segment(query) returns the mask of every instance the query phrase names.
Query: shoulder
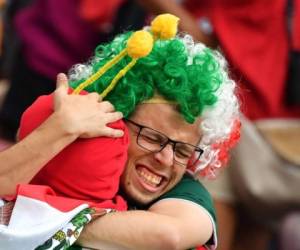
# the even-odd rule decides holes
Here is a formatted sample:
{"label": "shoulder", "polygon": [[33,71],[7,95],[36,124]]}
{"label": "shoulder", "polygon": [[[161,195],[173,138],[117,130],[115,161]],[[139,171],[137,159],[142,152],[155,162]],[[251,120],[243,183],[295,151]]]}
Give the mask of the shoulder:
{"label": "shoulder", "polygon": [[190,201],[199,205],[209,212],[209,213],[212,217],[214,221],[216,220],[215,211],[213,204],[213,202],[211,196],[204,186],[198,181],[188,175],[184,175],[184,176],[180,182],[171,190],[159,198],[156,202],[165,199],[169,199],[171,198],[176,199],[180,199]]}
{"label": "shoulder", "polygon": [[[204,186],[197,180],[186,174],[179,183],[171,190],[155,201],[150,208],[151,211],[163,211],[164,214],[172,215],[184,222],[184,223],[190,226],[187,228],[183,226],[185,232],[189,232],[191,238],[193,234],[198,239],[202,239],[202,243],[205,242],[206,249],[215,249],[217,245],[216,216],[211,196]],[[209,231],[212,226],[212,234],[206,238],[201,238]],[[197,221],[200,223],[193,223]]]}

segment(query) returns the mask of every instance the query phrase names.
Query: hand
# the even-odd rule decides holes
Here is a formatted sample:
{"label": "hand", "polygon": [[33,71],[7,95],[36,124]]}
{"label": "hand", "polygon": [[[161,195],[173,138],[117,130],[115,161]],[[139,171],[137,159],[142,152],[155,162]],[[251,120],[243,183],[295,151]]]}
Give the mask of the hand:
{"label": "hand", "polygon": [[113,129],[107,126],[108,123],[114,122],[122,118],[123,116],[121,112],[116,112],[113,106],[109,101],[100,101],[100,96],[96,93],[92,93],[85,95],[76,95],[68,94],[68,80],[65,74],[60,73],[57,77],[57,87],[54,93],[54,115],[61,119],[61,123],[66,132],[73,134],[81,138],[88,138],[100,136],[117,137],[123,136],[124,132],[121,130]]}

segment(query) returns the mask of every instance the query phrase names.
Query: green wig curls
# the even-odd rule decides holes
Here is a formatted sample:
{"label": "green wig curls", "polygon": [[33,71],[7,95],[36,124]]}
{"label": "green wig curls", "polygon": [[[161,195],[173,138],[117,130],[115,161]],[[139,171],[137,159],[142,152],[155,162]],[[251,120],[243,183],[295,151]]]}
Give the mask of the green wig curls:
{"label": "green wig curls", "polygon": [[[134,67],[125,74],[119,81],[115,87],[105,98],[113,104],[117,110],[122,112],[125,117],[129,117],[137,105],[150,99],[157,93],[162,96],[167,100],[178,103],[179,110],[187,122],[192,123],[201,115],[205,107],[213,105],[217,100],[216,92],[223,81],[223,76],[219,62],[212,51],[201,44],[190,47],[189,42],[189,37],[181,37],[177,36],[171,39],[165,40],[158,39],[154,42],[152,51],[149,55],[138,60]],[[98,46],[95,51],[95,55],[88,65],[77,64],[71,69],[70,76],[70,84],[72,88],[75,88],[94,73],[100,68],[124,49],[132,32],[128,32],[118,36],[110,43]],[[85,90],[89,92],[95,92],[102,93],[117,74],[122,69],[132,60],[129,56],[126,56],[106,72],[89,86]]]}

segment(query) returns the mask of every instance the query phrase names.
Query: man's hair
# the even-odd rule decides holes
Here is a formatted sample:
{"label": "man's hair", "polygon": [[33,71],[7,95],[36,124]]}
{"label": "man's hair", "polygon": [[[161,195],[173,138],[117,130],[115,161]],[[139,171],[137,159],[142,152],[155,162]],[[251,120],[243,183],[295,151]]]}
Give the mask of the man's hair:
{"label": "man's hair", "polygon": [[[179,110],[187,122],[193,123],[197,117],[201,114],[205,106],[213,105],[217,100],[215,93],[223,81],[220,66],[213,53],[209,48],[199,47],[199,53],[190,54],[183,38],[177,37],[176,38],[167,40],[157,40],[154,44],[152,51],[149,55],[143,58],[139,59],[135,66],[120,79],[116,86],[108,95],[105,99],[109,101],[115,106],[116,110],[121,111],[125,117],[129,117],[137,105],[151,98],[156,93],[162,96],[167,100],[174,101],[178,104]],[[130,32],[117,36],[111,43],[98,46],[95,51],[95,55],[90,64],[86,66],[86,70],[94,73],[126,47],[127,41],[131,34]],[[96,92],[101,93],[108,85],[117,73],[128,64],[131,58],[128,55],[86,89],[89,92]],[[71,86],[75,88],[86,79],[86,75],[78,74],[82,69],[81,65],[76,65],[71,73]]]}
{"label": "man's hair", "polygon": [[[221,54],[208,48],[203,43],[195,43],[190,35],[178,35],[173,38],[165,40],[156,40],[150,54],[138,60],[134,67],[121,78],[115,87],[105,98],[113,104],[117,110],[122,112],[125,117],[129,117],[137,105],[147,101],[157,94],[170,101],[174,101],[178,105],[179,111],[187,122],[193,123],[197,117],[201,117],[201,124],[202,138],[199,145],[204,150],[204,154],[200,157],[199,163],[187,170],[194,174],[214,177],[218,169],[227,163],[229,150],[238,141],[240,125],[239,118],[239,106],[235,91],[235,82],[229,78],[226,61]],[[124,49],[132,32],[128,32],[118,36],[110,43],[96,47],[95,56],[86,64],[77,64],[70,71],[70,85],[74,88],[95,73],[100,68]],[[123,59],[85,89],[89,92],[95,92],[102,93],[119,71],[127,65],[131,59],[126,55]]]}

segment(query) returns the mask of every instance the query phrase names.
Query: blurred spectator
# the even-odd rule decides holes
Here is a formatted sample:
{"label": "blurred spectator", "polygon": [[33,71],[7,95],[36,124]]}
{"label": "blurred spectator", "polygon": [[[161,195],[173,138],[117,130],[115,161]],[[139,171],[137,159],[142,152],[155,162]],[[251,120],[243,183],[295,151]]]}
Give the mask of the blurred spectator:
{"label": "blurred spectator", "polygon": [[9,4],[6,19],[6,34],[4,47],[3,72],[10,79],[10,88],[4,101],[0,116],[0,123],[3,136],[13,140],[18,127],[21,114],[38,96],[52,92],[55,87],[55,77],[58,72],[66,72],[73,64],[85,61],[90,57],[97,44],[107,41],[116,34],[125,29],[138,29],[142,27],[145,15],[141,7],[131,0],[113,0],[109,1],[91,0],[78,0],[74,1],[64,0],[12,0]]}
{"label": "blurred spectator", "polygon": [[300,248],[300,214],[299,212],[297,213],[292,213],[287,216],[283,219],[279,233],[279,246],[280,244],[279,250],[299,250]]}
{"label": "blurred spectator", "polygon": [[[1,64],[2,56],[2,52],[3,46],[2,48],[3,40],[3,17],[5,10],[6,5],[6,1],[4,0],[0,0],[0,62]],[[6,94],[8,88],[8,84],[7,80],[3,79],[0,76],[0,107],[1,107],[3,100]],[[6,148],[11,144],[4,140],[3,141],[0,137],[0,151]]]}
{"label": "blurred spectator", "polygon": [[6,1],[4,0],[0,0],[0,54],[2,53],[2,49],[3,33],[3,14],[5,7]]}
{"label": "blurred spectator", "polygon": [[[154,0],[141,1],[155,14],[162,12],[172,12],[181,18],[181,28],[189,30],[196,38],[213,46],[217,42],[229,61],[233,73],[240,84],[241,104],[245,114],[252,122],[245,119],[241,143],[233,156],[233,165],[219,178],[213,182],[207,182],[207,186],[215,198],[219,221],[220,243],[218,249],[223,250],[244,249],[267,249],[268,242],[271,236],[270,228],[279,228],[278,223],[282,217],[287,216],[292,209],[300,209],[300,197],[297,190],[300,190],[300,84],[300,0],[275,0],[271,2],[267,0],[221,0],[217,1],[201,0],[170,1]],[[239,223],[246,218],[249,223]]]}

